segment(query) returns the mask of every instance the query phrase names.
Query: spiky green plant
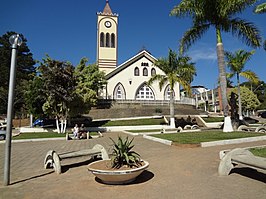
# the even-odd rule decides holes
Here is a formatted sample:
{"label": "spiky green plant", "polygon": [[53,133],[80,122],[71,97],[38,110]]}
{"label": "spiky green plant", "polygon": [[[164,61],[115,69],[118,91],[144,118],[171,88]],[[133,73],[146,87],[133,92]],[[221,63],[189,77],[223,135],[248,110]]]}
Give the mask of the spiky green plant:
{"label": "spiky green plant", "polygon": [[110,138],[112,141],[114,145],[112,151],[112,155],[111,160],[112,168],[117,168],[117,169],[125,165],[131,168],[133,167],[137,167],[141,165],[141,162],[140,155],[134,151],[132,151],[132,149],[134,146],[132,143],[134,138],[133,137],[130,141],[128,137],[126,137],[124,141],[119,135],[118,137],[118,141],[116,142],[111,138]]}

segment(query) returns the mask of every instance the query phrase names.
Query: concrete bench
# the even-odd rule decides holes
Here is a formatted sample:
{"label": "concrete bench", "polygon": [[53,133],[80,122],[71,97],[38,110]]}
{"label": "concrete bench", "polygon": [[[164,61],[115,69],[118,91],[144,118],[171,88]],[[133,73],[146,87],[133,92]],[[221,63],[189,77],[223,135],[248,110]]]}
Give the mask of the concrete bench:
{"label": "concrete bench", "polygon": [[256,127],[251,126],[241,125],[238,127],[237,131],[242,131],[255,132],[262,133],[266,133],[266,125],[264,124]]}
{"label": "concrete bench", "polygon": [[185,130],[194,130],[199,129],[199,126],[195,124],[196,125],[186,125],[184,128],[184,129],[180,126],[176,128],[166,129],[162,128],[164,129],[161,129],[161,133],[174,133],[183,132]]}
{"label": "concrete bench", "polygon": [[91,149],[87,149],[71,152],[61,154],[57,154],[56,151],[52,150],[49,150],[46,155],[44,161],[44,167],[45,169],[49,168],[53,168],[57,174],[60,174],[61,172],[61,160],[71,158],[79,157],[83,156],[87,156],[94,157],[100,155],[102,159],[107,160],[105,159],[109,159],[108,153],[102,145],[97,144]]}
{"label": "concrete bench", "polygon": [[[97,131],[98,135],[99,136],[91,136],[89,131],[87,131],[86,134],[86,139],[88,139],[98,137],[103,137],[103,134],[99,131]],[[73,134],[69,134],[67,131],[66,136],[66,140],[71,140],[75,139]]]}
{"label": "concrete bench", "polygon": [[254,156],[249,150],[241,148],[236,148],[229,152],[224,155],[220,162],[218,170],[219,175],[229,175],[231,170],[236,167],[236,166],[241,165],[255,169],[257,169],[266,170],[266,158]]}

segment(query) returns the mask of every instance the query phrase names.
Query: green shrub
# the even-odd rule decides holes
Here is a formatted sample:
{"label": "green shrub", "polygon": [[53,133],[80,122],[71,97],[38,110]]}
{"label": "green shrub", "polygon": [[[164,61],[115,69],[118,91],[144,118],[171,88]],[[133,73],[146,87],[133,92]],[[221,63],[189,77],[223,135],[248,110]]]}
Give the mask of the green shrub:
{"label": "green shrub", "polygon": [[155,111],[155,113],[162,113],[162,110],[160,108],[156,108]]}
{"label": "green shrub", "polygon": [[132,168],[133,167],[137,167],[141,165],[141,162],[140,155],[134,151],[131,151],[131,150],[134,146],[135,145],[131,145],[133,141],[133,137],[130,141],[128,137],[124,140],[119,136],[118,137],[118,141],[116,142],[111,138],[110,138],[112,141],[114,145],[113,147],[111,160],[112,168],[119,168],[125,165]]}

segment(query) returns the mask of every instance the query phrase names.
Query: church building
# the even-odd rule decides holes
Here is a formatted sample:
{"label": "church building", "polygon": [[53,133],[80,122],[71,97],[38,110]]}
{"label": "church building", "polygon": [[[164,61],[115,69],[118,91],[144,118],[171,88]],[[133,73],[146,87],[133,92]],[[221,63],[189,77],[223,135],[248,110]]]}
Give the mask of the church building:
{"label": "church building", "polygon": [[[97,63],[100,70],[106,73],[107,84],[106,87],[101,94],[101,98],[106,99],[130,101],[150,100],[155,101],[169,100],[170,98],[169,85],[165,85],[160,91],[159,87],[159,83],[155,81],[151,86],[146,84],[153,74],[165,74],[158,68],[154,64],[157,59],[151,55],[151,53],[146,50],[142,50],[137,54],[120,65],[117,64],[118,56],[118,14],[112,12],[110,5],[108,0],[106,0],[106,4],[102,12],[97,12]],[[175,100],[180,100],[180,88],[178,83],[174,90]]]}

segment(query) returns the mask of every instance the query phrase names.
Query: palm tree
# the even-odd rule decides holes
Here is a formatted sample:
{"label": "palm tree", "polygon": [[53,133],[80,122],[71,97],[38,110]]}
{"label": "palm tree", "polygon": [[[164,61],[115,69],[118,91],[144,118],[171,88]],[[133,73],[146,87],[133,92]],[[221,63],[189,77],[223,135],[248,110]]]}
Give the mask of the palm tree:
{"label": "palm tree", "polygon": [[230,77],[236,76],[237,80],[238,94],[238,104],[239,110],[238,108],[239,119],[241,120],[243,119],[242,112],[241,98],[240,91],[240,76],[241,76],[249,80],[254,83],[258,83],[259,79],[255,73],[250,70],[244,70],[245,65],[248,60],[250,60],[251,56],[253,55],[255,51],[247,52],[243,50],[239,50],[234,53],[226,52],[225,51],[225,55],[227,60],[227,65],[231,72],[230,74],[229,72]]}
{"label": "palm tree", "polygon": [[175,128],[174,115],[174,88],[177,83],[178,83],[189,93],[191,93],[190,84],[193,80],[193,78],[196,74],[196,70],[194,65],[195,64],[190,62],[192,58],[185,56],[178,56],[175,52],[170,49],[169,48],[169,53],[167,58],[163,58],[159,59],[155,62],[155,65],[164,72],[164,75],[158,74],[155,75],[150,78],[147,85],[151,85],[153,82],[158,81],[160,90],[167,84],[169,84],[170,96],[170,123],[171,127]]}
{"label": "palm tree", "polygon": [[[255,7],[254,12],[258,14],[266,13],[266,2],[265,2],[261,4],[260,4]],[[266,51],[266,41],[265,39],[263,46]]]}
{"label": "palm tree", "polygon": [[247,21],[234,16],[237,14],[242,12],[246,7],[250,6],[258,0],[182,0],[179,5],[175,6],[171,12],[170,15],[178,17],[183,17],[187,16],[192,18],[193,24],[191,28],[186,31],[181,41],[180,51],[182,52],[188,49],[194,42],[202,37],[206,31],[212,27],[214,27],[216,31],[217,49],[217,53],[220,83],[224,116],[228,118],[225,120],[224,131],[234,131],[231,127],[230,120],[228,117],[228,104],[226,92],[226,75],[224,55],[224,51],[221,32],[231,32],[235,36],[241,39],[248,45],[254,47],[259,47],[261,44],[261,38],[258,30],[253,23]]}
{"label": "palm tree", "polygon": [[254,11],[256,13],[265,13],[266,11],[266,2],[263,3],[258,5],[257,5]]}

